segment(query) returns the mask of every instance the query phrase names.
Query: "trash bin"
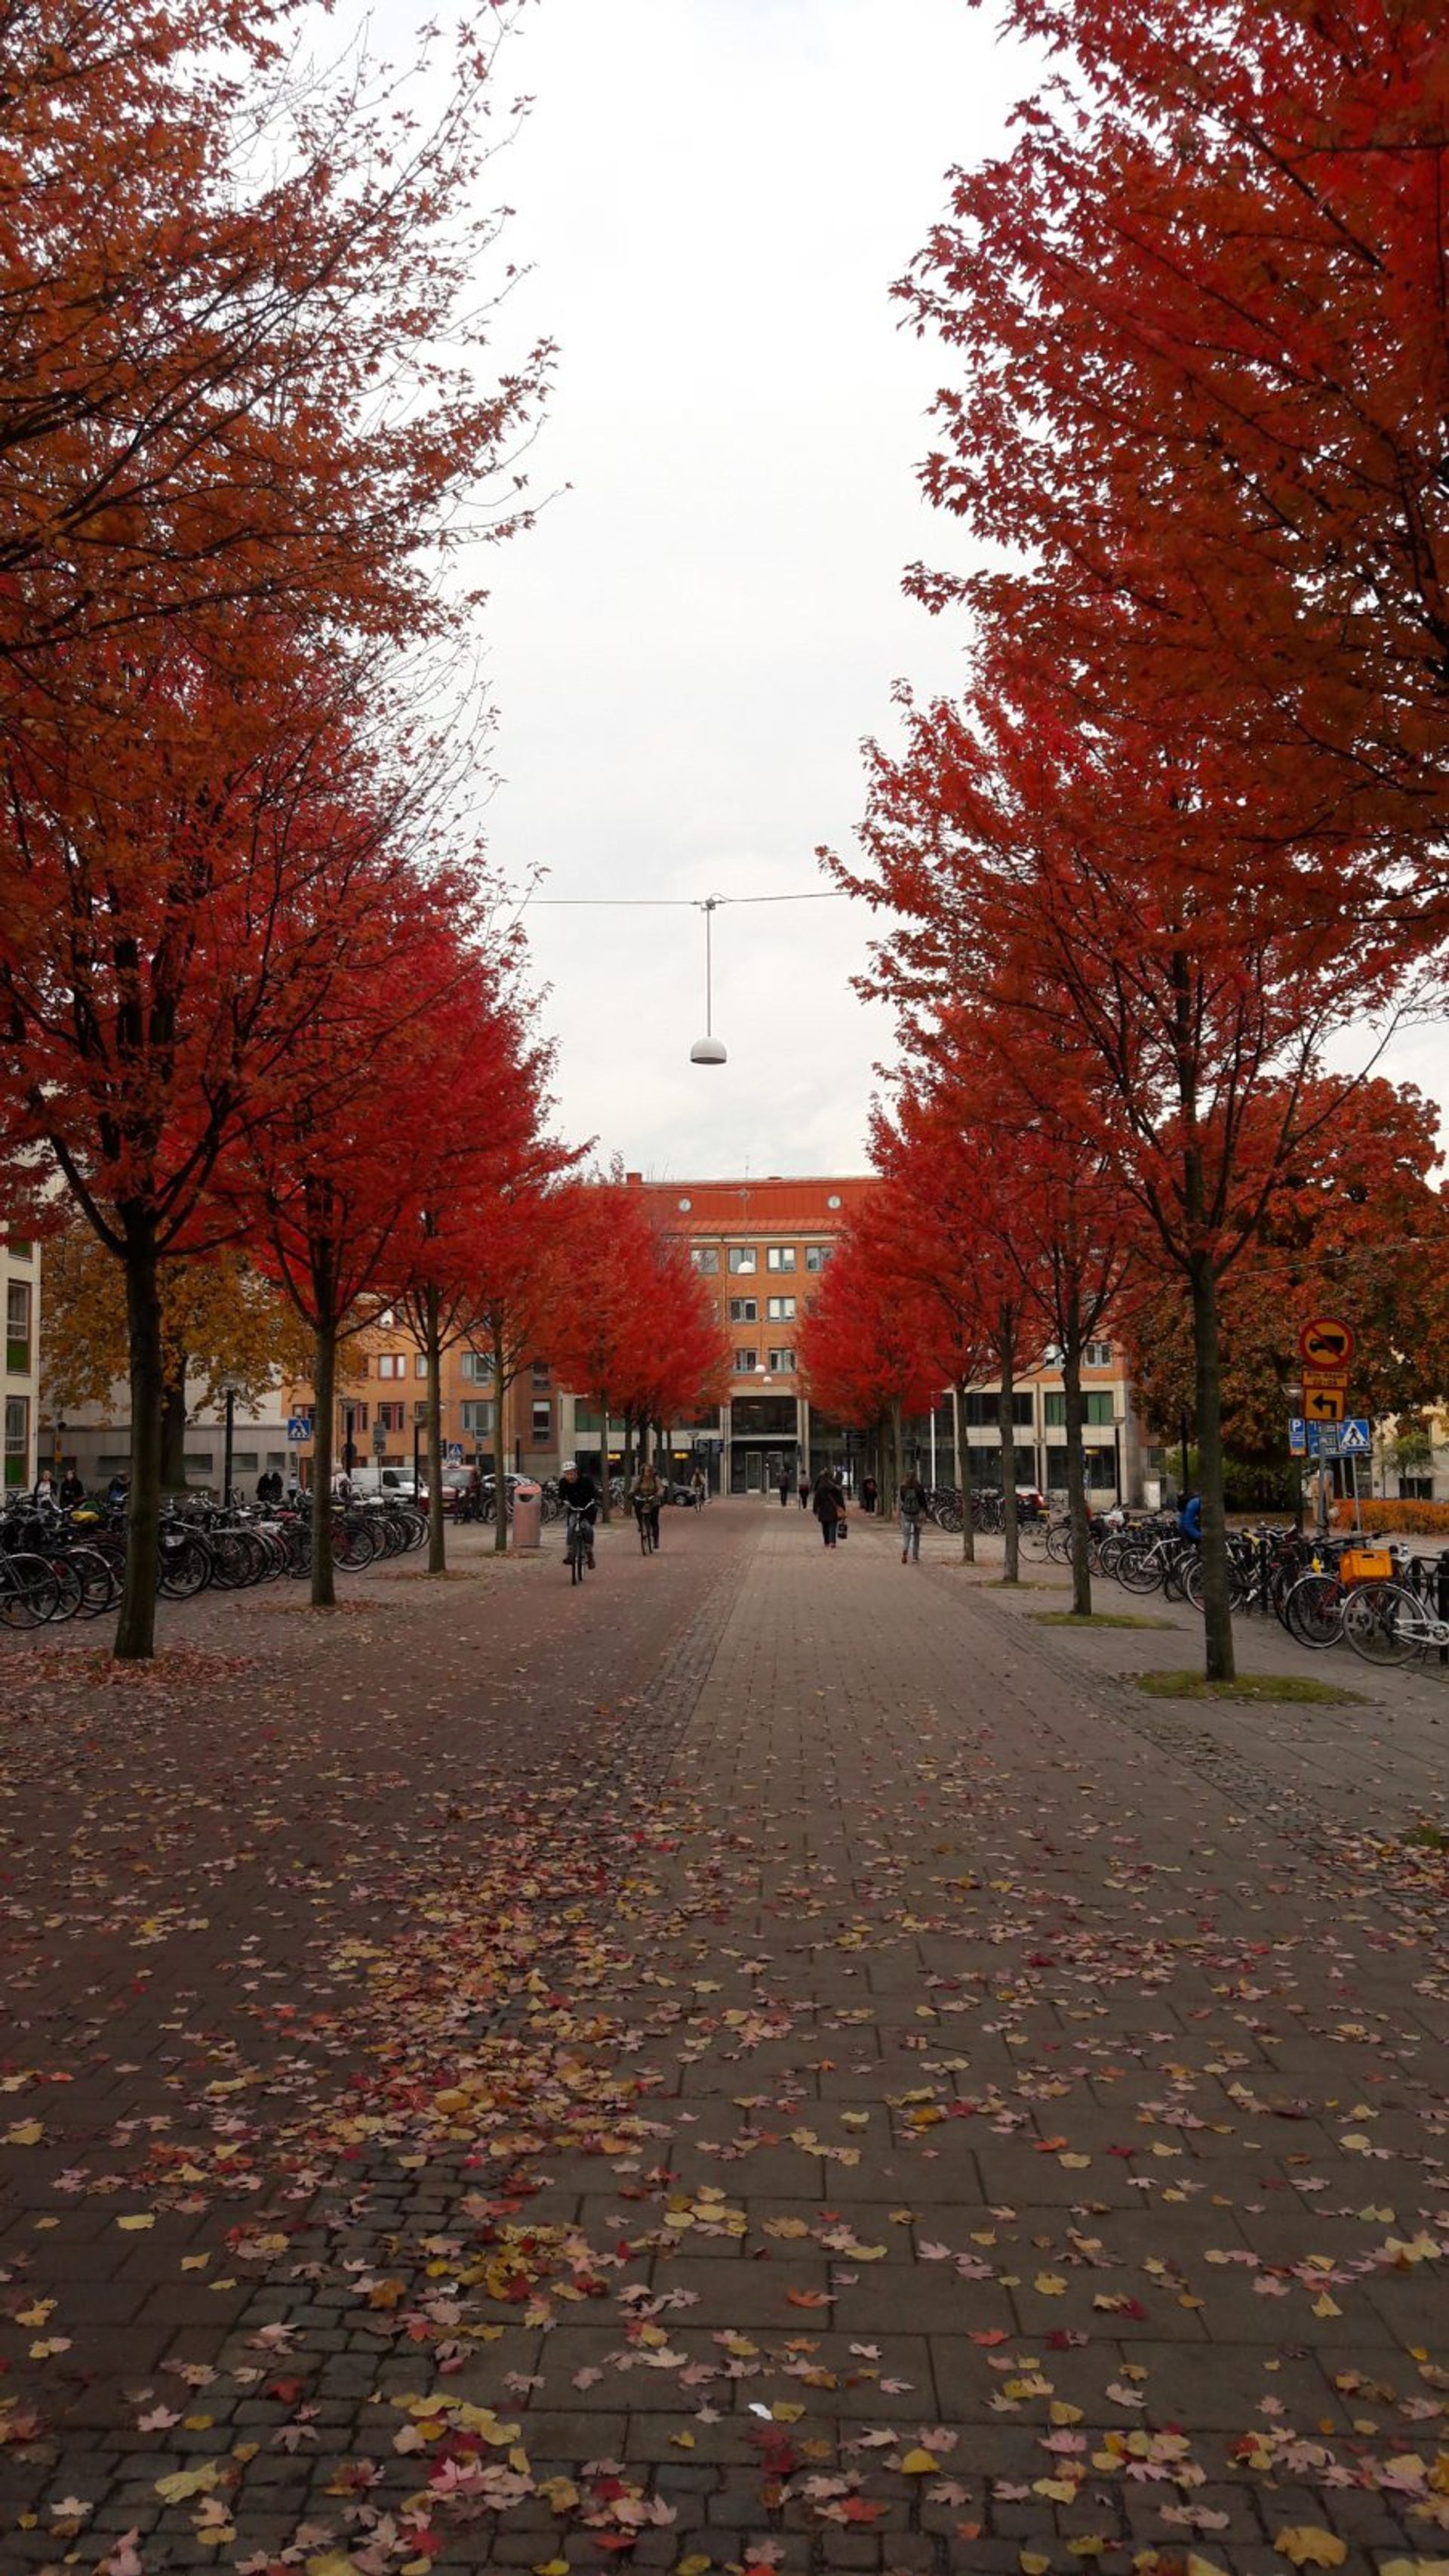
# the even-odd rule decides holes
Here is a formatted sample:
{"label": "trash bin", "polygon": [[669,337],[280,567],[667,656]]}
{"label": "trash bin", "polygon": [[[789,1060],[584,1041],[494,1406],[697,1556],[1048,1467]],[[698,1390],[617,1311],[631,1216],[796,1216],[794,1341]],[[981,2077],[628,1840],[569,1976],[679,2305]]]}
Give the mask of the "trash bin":
{"label": "trash bin", "polygon": [[521,1480],[513,1489],[512,1544],[515,1552],[537,1552],[540,1547],[542,1488],[536,1483]]}

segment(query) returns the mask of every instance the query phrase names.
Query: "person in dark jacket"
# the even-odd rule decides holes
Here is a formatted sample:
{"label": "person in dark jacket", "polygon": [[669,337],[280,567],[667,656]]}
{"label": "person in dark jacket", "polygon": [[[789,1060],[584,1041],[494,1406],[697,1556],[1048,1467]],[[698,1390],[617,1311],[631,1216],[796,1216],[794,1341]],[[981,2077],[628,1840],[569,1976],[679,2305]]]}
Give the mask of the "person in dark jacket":
{"label": "person in dark jacket", "polygon": [[838,1523],[844,1514],[845,1500],[842,1487],[828,1467],[821,1470],[814,1487],[813,1508],[822,1528],[823,1543],[829,1549],[837,1545]]}
{"label": "person in dark jacket", "polygon": [[879,1488],[874,1476],[867,1474],[862,1482],[861,1491],[862,1504],[867,1514],[874,1515],[879,1497]]}
{"label": "person in dark jacket", "polygon": [[793,1481],[788,1469],[782,1469],[778,1479],[778,1490],[781,1507],[786,1509],[792,1488]]}
{"label": "person in dark jacket", "polygon": [[62,1478],[59,1490],[59,1501],[63,1509],[73,1509],[85,1500],[85,1487],[74,1466],[68,1468]]}
{"label": "person in dark jacket", "polygon": [[899,1490],[898,1499],[899,1522],[902,1541],[902,1563],[912,1560],[919,1562],[920,1527],[926,1512],[926,1495],[918,1477],[912,1472],[907,1474]]}

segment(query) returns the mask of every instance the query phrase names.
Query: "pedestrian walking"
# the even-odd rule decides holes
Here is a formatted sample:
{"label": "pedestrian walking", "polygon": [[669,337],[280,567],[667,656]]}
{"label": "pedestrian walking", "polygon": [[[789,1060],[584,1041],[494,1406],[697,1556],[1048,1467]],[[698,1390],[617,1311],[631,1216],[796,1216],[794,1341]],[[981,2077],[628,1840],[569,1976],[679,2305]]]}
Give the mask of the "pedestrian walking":
{"label": "pedestrian walking", "polygon": [[799,1505],[803,1512],[809,1508],[811,1496],[811,1487],[808,1467],[802,1466],[798,1487]]}
{"label": "pedestrian walking", "polygon": [[874,1515],[879,1497],[879,1490],[877,1482],[873,1475],[868,1475],[862,1480],[861,1497],[864,1509],[868,1515]]}
{"label": "pedestrian walking", "polygon": [[826,1548],[833,1549],[837,1543],[840,1523],[845,1513],[844,1491],[829,1467],[822,1469],[814,1487],[813,1509],[821,1525],[823,1542]]}
{"label": "pedestrian walking", "polygon": [[690,1480],[690,1493],[693,1506],[696,1511],[703,1511],[707,1497],[707,1480],[701,1467],[696,1466]]}
{"label": "pedestrian walking", "polygon": [[778,1481],[779,1498],[782,1509],[786,1509],[792,1488],[793,1480],[787,1469],[782,1469]]}
{"label": "pedestrian walking", "polygon": [[925,1492],[916,1473],[910,1472],[899,1489],[898,1500],[899,1521],[902,1543],[902,1563],[919,1560],[919,1547],[921,1523],[926,1511]]}

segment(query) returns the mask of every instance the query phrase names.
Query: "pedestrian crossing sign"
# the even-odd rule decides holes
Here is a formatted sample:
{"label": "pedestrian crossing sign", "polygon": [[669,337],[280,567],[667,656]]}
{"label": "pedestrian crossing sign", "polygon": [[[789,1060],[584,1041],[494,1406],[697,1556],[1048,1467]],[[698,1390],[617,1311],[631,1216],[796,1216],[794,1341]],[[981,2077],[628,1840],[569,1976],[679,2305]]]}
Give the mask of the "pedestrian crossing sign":
{"label": "pedestrian crossing sign", "polygon": [[1338,1430],[1338,1454],[1350,1456],[1369,1454],[1372,1446],[1370,1421],[1362,1417],[1342,1421]]}

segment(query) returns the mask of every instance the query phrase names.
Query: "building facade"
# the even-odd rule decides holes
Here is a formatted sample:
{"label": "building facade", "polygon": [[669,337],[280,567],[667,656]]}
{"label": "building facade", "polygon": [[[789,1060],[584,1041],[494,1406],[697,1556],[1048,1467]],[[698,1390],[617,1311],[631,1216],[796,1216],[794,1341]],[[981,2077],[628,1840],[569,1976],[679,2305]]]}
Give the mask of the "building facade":
{"label": "building facade", "polygon": [[[846,1226],[878,1185],[867,1175],[655,1183],[630,1172],[625,1185],[639,1189],[660,1227],[686,1243],[694,1268],[711,1289],[732,1357],[729,1401],[698,1422],[667,1426],[670,1463],[679,1472],[705,1464],[715,1491],[738,1494],[765,1492],[780,1479],[834,1464],[857,1478],[865,1463],[861,1429],[814,1413],[798,1365],[798,1327]],[[1094,1500],[1143,1500],[1148,1457],[1131,1400],[1124,1353],[1106,1338],[1089,1345],[1084,1372],[1087,1471]],[[910,1427],[909,1450],[930,1483],[961,1482],[955,1435],[971,1450],[973,1483],[999,1482],[996,1388],[971,1389],[958,1409],[943,1388],[935,1413]],[[1065,1494],[1065,1402],[1059,1370],[1046,1366],[1019,1379],[1014,1394],[1020,1482]],[[601,1452],[598,1417],[567,1391],[559,1398],[565,1452],[596,1466]],[[611,1436],[611,1463],[618,1463],[617,1436]]]}
{"label": "building facade", "polygon": [[3,1471],[6,1492],[32,1485],[37,1472],[40,1417],[39,1345],[41,1254],[36,1243],[0,1233],[0,1284],[4,1288],[6,1319],[4,1394],[5,1404]]}

